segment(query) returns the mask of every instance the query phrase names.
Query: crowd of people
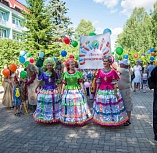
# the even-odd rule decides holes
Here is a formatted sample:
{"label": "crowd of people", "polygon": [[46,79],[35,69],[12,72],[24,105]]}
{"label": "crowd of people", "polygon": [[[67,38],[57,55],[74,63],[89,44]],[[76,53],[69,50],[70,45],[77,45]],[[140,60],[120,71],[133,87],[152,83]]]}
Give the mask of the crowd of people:
{"label": "crowd of people", "polygon": [[[143,87],[143,92],[146,92],[147,80],[155,66],[151,63],[144,68],[143,69],[141,61],[137,61],[135,67],[130,68],[129,60],[125,59],[114,65],[111,56],[103,56],[103,69],[95,70],[79,70],[77,63],[73,58],[69,58],[61,67],[57,69],[57,64],[53,58],[47,58],[43,63],[43,71],[33,64],[29,64],[25,69],[27,72],[27,79],[21,79],[19,75],[21,68],[17,69],[16,73],[10,75],[10,76],[3,79],[4,94],[2,104],[10,108],[14,107],[14,112],[16,116],[22,115],[21,108],[23,108],[21,104],[26,104],[27,108],[33,115],[34,120],[38,122],[49,123],[60,122],[66,125],[83,125],[92,120],[96,123],[105,126],[117,126],[121,125],[128,126],[131,124],[131,113],[133,109],[133,104],[131,98],[131,93],[137,89],[139,90]],[[91,112],[87,102],[93,99],[93,108]]]}

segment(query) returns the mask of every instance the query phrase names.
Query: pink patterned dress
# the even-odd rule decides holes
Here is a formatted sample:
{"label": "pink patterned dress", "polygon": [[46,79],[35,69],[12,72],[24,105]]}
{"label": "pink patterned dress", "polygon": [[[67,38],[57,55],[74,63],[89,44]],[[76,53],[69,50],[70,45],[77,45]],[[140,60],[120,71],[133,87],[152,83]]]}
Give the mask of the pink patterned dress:
{"label": "pink patterned dress", "polygon": [[111,69],[109,71],[99,70],[97,77],[97,82],[99,85],[99,87],[96,95],[96,99],[94,100],[93,109],[93,121],[97,123],[104,126],[117,126],[122,124],[128,120],[128,117],[125,109],[123,103],[123,101],[118,89],[117,88],[117,93],[119,97],[119,99],[118,100],[114,93],[114,81],[119,79],[119,77],[115,70]]}

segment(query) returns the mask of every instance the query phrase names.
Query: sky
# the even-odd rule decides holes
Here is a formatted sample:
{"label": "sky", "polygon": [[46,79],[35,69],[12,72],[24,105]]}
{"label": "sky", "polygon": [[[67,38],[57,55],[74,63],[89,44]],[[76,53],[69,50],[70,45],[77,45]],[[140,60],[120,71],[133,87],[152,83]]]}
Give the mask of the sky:
{"label": "sky", "polygon": [[[149,13],[149,10],[153,8],[153,4],[157,1],[155,0],[65,0],[66,2],[66,7],[69,8],[67,15],[67,16],[71,17],[70,18],[74,28],[77,27],[81,19],[90,20],[95,28],[96,28],[96,34],[102,34],[104,29],[109,28],[112,32],[111,36],[112,50],[114,50],[114,44],[116,40],[118,34],[122,32],[126,21],[129,17],[132,11],[135,7],[144,7]],[[24,4],[26,4],[25,0],[17,0],[20,2]]]}

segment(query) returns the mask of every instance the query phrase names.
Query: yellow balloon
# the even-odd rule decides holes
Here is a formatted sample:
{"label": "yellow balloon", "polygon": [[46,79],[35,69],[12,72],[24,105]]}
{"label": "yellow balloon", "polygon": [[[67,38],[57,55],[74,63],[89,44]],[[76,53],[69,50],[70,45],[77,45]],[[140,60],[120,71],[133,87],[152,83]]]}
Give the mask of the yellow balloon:
{"label": "yellow balloon", "polygon": [[144,60],[145,56],[141,56],[141,59]]}

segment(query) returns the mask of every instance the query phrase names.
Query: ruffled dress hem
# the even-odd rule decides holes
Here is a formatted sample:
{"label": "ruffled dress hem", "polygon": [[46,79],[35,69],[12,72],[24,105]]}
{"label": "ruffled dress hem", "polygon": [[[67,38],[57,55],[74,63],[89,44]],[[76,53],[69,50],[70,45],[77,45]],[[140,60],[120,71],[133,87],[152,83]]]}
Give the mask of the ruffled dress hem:
{"label": "ruffled dress hem", "polygon": [[60,119],[48,120],[44,120],[35,118],[34,114],[33,117],[36,122],[45,123],[49,124],[50,123],[56,123],[60,122]]}
{"label": "ruffled dress hem", "polygon": [[119,126],[123,124],[127,121],[128,121],[128,117],[125,117],[122,121],[116,122],[101,122],[101,121],[96,119],[96,118],[93,117],[93,121],[96,122],[96,123],[101,125],[102,126]]}
{"label": "ruffled dress hem", "polygon": [[91,115],[91,117],[82,122],[63,122],[61,119],[60,121],[62,124],[70,126],[83,126],[87,123],[92,120],[93,117]]}

